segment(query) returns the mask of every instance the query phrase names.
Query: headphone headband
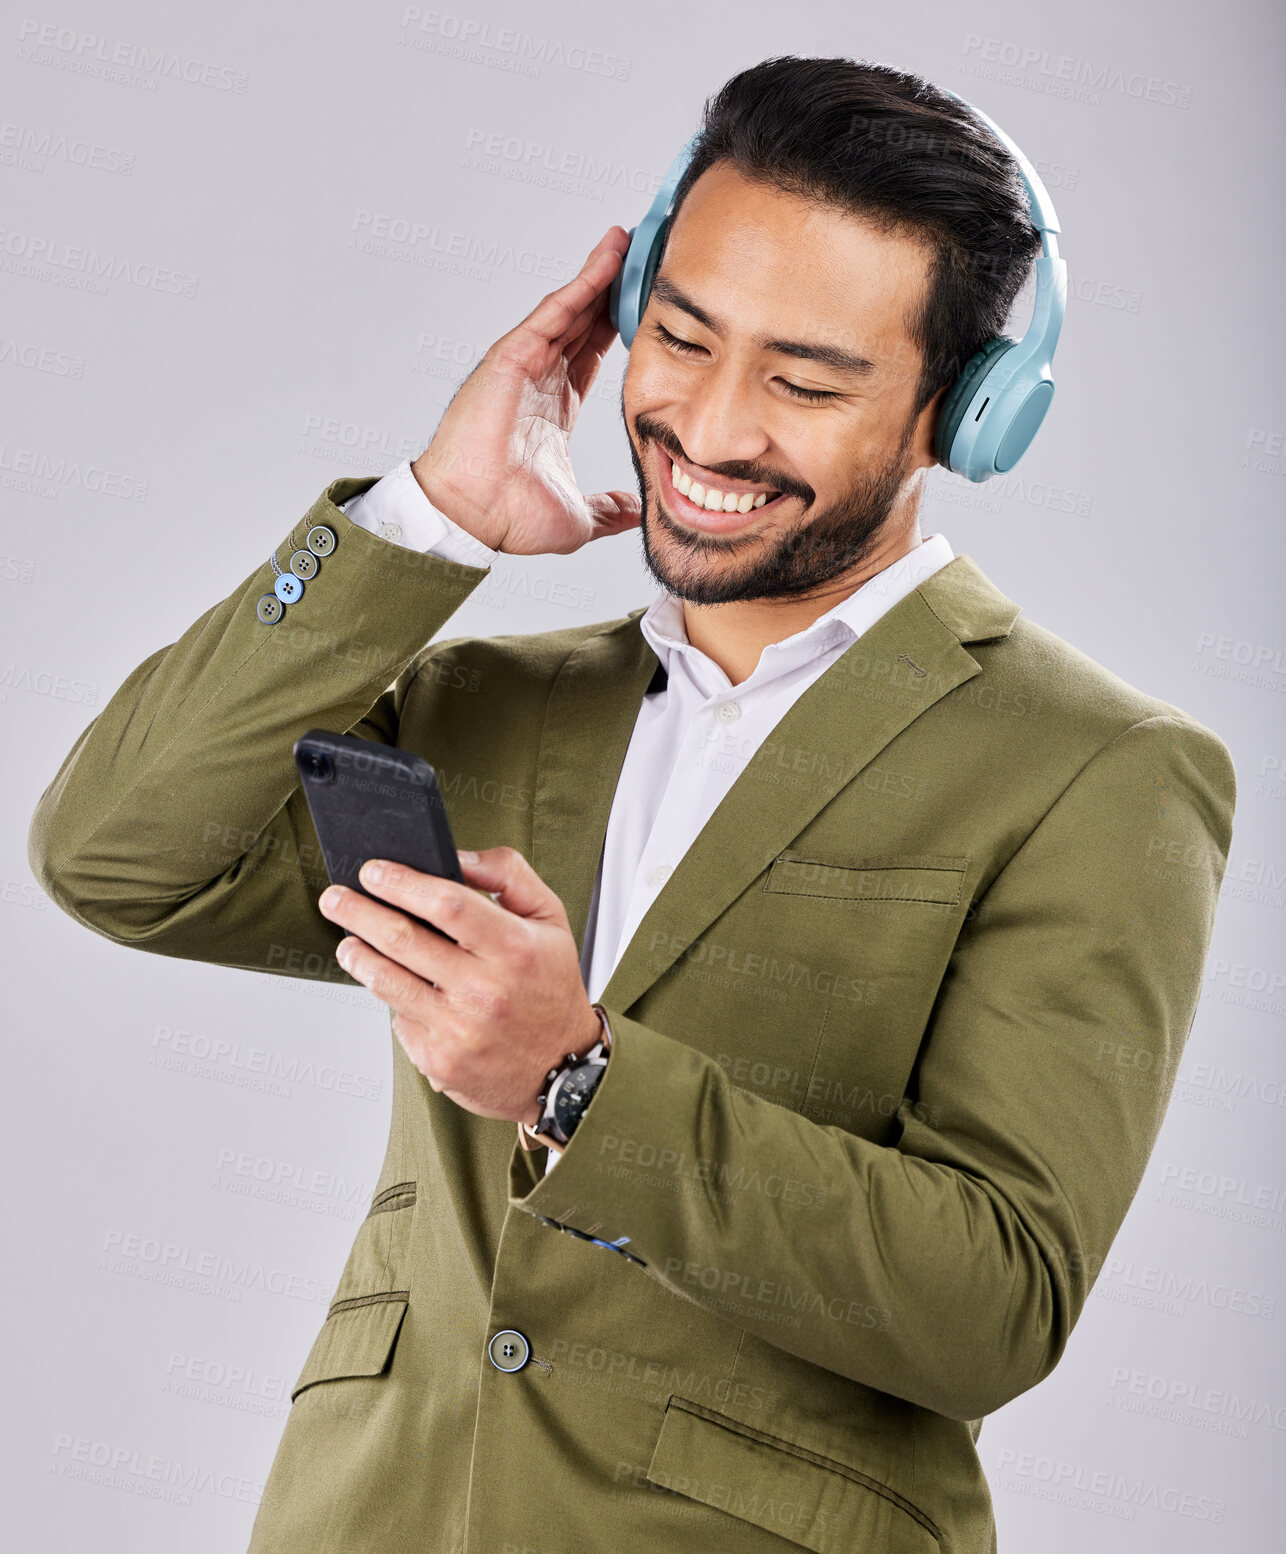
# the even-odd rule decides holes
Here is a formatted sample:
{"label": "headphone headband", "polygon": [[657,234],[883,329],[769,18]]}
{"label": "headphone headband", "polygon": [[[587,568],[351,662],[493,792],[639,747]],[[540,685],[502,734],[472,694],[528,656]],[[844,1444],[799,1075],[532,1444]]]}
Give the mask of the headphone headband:
{"label": "headphone headband", "polygon": [[1045,186],[1026,156],[1008,134],[990,117],[949,88],[941,87],[943,92],[957,100],[979,119],[1011,155],[1017,164],[1027,197],[1029,214],[1032,223],[1040,232],[1058,234],[1061,230],[1052,200]]}

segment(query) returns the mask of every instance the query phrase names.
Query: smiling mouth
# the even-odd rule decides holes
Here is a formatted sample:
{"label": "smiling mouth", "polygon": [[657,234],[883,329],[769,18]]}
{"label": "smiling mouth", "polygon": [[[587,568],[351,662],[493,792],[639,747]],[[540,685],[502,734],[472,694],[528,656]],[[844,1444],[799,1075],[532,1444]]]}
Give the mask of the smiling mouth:
{"label": "smiling mouth", "polygon": [[704,483],[695,479],[659,445],[653,444],[661,473],[662,492],[671,511],[686,525],[710,532],[722,532],[740,528],[751,522],[758,522],[761,514],[775,510],[778,504],[788,499],[784,493],[765,486],[733,488]]}

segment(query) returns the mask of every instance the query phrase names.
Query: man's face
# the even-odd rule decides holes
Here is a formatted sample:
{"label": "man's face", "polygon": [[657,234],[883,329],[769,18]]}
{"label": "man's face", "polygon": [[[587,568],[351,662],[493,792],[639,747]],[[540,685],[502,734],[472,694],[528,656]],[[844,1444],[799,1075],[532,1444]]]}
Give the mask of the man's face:
{"label": "man's face", "polygon": [[916,512],[922,469],[933,464],[932,431],[940,395],[913,422],[911,414],[922,357],[906,331],[927,289],[931,250],[908,236],[883,233],[862,219],[747,181],[724,161],[702,174],[680,209],[628,359],[621,405],[643,505],[642,532],[645,561],[659,584],[697,605],[805,594],[860,567]]}

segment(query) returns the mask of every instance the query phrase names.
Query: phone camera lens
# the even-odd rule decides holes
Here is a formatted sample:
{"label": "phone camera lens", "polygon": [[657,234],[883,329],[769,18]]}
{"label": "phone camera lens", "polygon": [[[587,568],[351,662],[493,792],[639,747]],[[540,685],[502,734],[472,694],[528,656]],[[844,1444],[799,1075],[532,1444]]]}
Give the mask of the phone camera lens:
{"label": "phone camera lens", "polygon": [[304,768],[306,777],[315,782],[323,783],[335,781],[335,770],[331,758],[323,752],[315,751],[307,751],[304,758]]}

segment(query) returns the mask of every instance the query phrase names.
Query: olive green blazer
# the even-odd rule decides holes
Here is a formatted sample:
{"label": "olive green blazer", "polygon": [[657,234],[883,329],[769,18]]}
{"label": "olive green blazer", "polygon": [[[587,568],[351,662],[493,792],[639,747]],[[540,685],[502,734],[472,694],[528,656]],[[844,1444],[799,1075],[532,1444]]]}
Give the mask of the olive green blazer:
{"label": "olive green blazer", "polygon": [[[602,994],[616,1040],[604,1080],[559,1163],[521,1150],[513,1123],[478,1118],[432,1090],[395,1041],[391,1131],[377,1189],[301,1375],[254,1526],[253,1554],[552,1554],[556,1551],[874,1554],[984,1553],[996,1546],[989,1492],[975,1448],[983,1416],[1039,1383],[1057,1364],[1145,1170],[1196,1008],[1234,818],[1235,770],[1221,739],[1175,706],[1140,692],[1022,614],[964,554],[894,605],[789,707],[647,911]],[[420,752],[437,767],[458,844],[518,848],[563,901],[579,944],[622,758],[657,663],[633,612],[620,619],[529,635],[450,638],[427,645],[488,572],[407,550],[352,524],[336,506],[374,483],[349,477],[333,483],[277,546],[282,567],[319,522],[338,542],[275,625],[255,610],[275,581],[269,562],[136,669],[77,741],[38,804],[29,855],[44,890],[76,920],[123,946],[250,970],[349,982],[332,955],[343,933],[316,908],[326,877],[291,755],[299,734],[317,725]]]}

